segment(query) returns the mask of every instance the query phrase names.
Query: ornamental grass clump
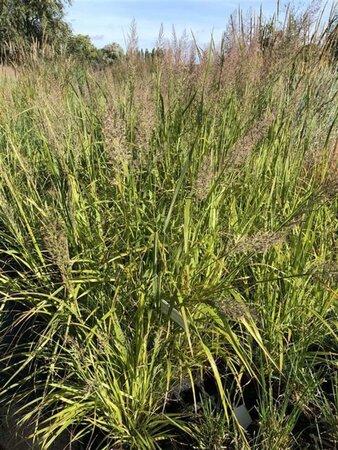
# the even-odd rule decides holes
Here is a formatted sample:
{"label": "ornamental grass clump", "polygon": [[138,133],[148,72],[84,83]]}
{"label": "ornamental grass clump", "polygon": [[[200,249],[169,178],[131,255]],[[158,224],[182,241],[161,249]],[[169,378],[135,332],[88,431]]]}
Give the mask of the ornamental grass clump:
{"label": "ornamental grass clump", "polygon": [[[31,440],[41,450],[52,449],[64,433],[81,450],[168,450],[186,448],[280,449],[337,448],[336,422],[338,413],[336,364],[337,356],[337,194],[334,159],[337,131],[337,67],[327,42],[329,31],[308,27],[310,43],[302,31],[302,18],[289,9],[283,27],[276,16],[270,21],[261,17],[245,22],[242,15],[232,19],[220,47],[214,41],[205,49],[174,34],[170,42],[160,33],[159,48],[146,58],[138,49],[135,24],[131,30],[131,41],[126,58],[107,68],[80,67],[67,60],[51,66],[47,61],[36,62],[34,70],[22,67],[10,83],[0,77],[0,335],[0,403],[9,409],[13,398],[20,407],[20,423],[33,425]],[[239,406],[251,420],[243,422],[238,413]]]}

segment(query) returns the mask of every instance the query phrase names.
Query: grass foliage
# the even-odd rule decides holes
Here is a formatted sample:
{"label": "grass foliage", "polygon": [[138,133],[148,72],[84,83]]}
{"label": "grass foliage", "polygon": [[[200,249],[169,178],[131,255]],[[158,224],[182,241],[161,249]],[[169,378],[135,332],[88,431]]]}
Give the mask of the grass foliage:
{"label": "grass foliage", "polygon": [[[64,430],[70,431],[73,441],[94,449],[297,449],[329,449],[338,446],[337,339],[337,97],[338,83],[336,67],[322,51],[322,43],[305,44],[298,34],[285,53],[286,39],[281,46],[259,46],[257,35],[232,30],[231,46],[225,36],[221,48],[213,44],[205,51],[198,48],[195,55],[174,37],[171,46],[150,62],[132,56],[100,73],[69,64],[43,64],[20,70],[15,78],[0,77],[0,197],[1,399],[6,406],[16,403],[21,408],[21,421],[35,424],[34,439],[41,449],[47,450]],[[246,431],[239,424],[233,410],[246,399],[247,386],[254,398],[253,423]],[[182,316],[180,326],[169,318],[173,308]],[[185,385],[190,389],[191,401],[182,400]],[[168,314],[161,311],[163,300],[170,305]]]}

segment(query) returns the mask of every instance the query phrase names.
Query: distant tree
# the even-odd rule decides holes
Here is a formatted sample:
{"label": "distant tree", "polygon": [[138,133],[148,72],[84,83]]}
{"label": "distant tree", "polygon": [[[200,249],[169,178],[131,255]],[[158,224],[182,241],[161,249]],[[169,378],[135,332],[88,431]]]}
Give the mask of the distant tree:
{"label": "distant tree", "polygon": [[116,61],[122,59],[124,55],[124,52],[122,48],[119,44],[115,43],[110,43],[112,44],[107,45],[101,49],[100,48],[101,61],[106,64],[111,64]]}
{"label": "distant tree", "polygon": [[67,42],[67,54],[82,62],[93,62],[98,61],[100,57],[100,53],[98,49],[94,45],[91,41],[90,37],[87,35],[78,34],[74,35],[69,35]]}
{"label": "distant tree", "polygon": [[69,27],[64,20],[64,10],[65,4],[70,4],[72,0],[0,0],[0,51],[4,57],[7,47],[20,47],[34,43],[38,45],[44,43],[55,44],[56,42],[60,43],[66,34],[67,36],[70,31]]}

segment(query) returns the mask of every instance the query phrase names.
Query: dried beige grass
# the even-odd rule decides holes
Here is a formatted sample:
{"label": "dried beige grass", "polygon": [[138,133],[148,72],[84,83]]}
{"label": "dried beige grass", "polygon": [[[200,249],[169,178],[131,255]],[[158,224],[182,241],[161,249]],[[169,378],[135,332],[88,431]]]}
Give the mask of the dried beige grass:
{"label": "dried beige grass", "polygon": [[214,173],[213,162],[211,156],[206,156],[203,161],[198,172],[197,177],[194,183],[192,190],[193,195],[200,201],[204,200],[207,196],[214,178]]}
{"label": "dried beige grass", "polygon": [[10,78],[17,78],[17,72],[15,68],[11,66],[8,66],[0,65],[0,76]]}
{"label": "dried beige grass", "polygon": [[253,235],[241,238],[235,246],[231,253],[240,253],[252,252],[255,253],[262,253],[274,246],[284,243],[289,232],[289,230],[277,232],[267,231],[260,231]]}
{"label": "dried beige grass", "polygon": [[157,122],[153,94],[149,85],[145,87],[144,85],[142,86],[137,86],[135,93],[135,100],[137,112],[137,121],[135,133],[135,142],[138,152],[137,156],[141,163],[144,162],[145,153],[149,148],[153,134],[154,129],[156,129]]}
{"label": "dried beige grass", "polygon": [[274,115],[272,114],[268,114],[260,120],[255,122],[248,130],[234,145],[231,149],[228,157],[226,161],[226,164],[233,167],[239,167],[244,164],[246,160],[250,158],[254,149],[257,144],[265,135],[275,119]]}
{"label": "dried beige grass", "polygon": [[103,126],[104,145],[106,151],[108,164],[116,171],[120,171],[124,165],[130,162],[132,156],[128,145],[126,125],[124,121],[115,107],[111,106],[104,117]]}

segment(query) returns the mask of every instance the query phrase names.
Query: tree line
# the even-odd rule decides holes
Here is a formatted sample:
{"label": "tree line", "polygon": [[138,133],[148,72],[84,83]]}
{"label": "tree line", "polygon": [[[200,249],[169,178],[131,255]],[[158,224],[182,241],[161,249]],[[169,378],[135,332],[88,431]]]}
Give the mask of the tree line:
{"label": "tree line", "polygon": [[[52,56],[59,55],[70,56],[82,62],[107,65],[124,58],[124,52],[121,46],[114,42],[99,49],[92,43],[88,35],[74,34],[70,26],[65,20],[65,7],[71,4],[71,0],[0,0],[0,64],[24,61],[28,53],[33,50],[43,53],[48,49],[52,49]],[[264,23],[260,29],[260,48],[265,53],[277,44],[279,34],[283,35],[282,46],[287,48],[288,41],[296,41],[300,32],[304,27],[303,21],[297,21],[290,13],[288,26],[283,30],[276,31],[274,23]],[[331,16],[325,34],[325,45],[334,61],[338,59],[338,15],[337,10]],[[134,48],[132,52],[141,59],[150,60],[158,56],[163,56],[164,49],[145,50]]]}
{"label": "tree line", "polygon": [[116,43],[112,43],[101,49],[96,48],[88,35],[74,34],[70,26],[65,20],[65,7],[70,4],[72,0],[0,0],[0,63],[20,62],[33,48],[38,51],[48,48],[53,50],[53,55],[59,54],[73,57],[81,61],[99,62],[108,64],[123,57],[124,53],[122,47]]}

